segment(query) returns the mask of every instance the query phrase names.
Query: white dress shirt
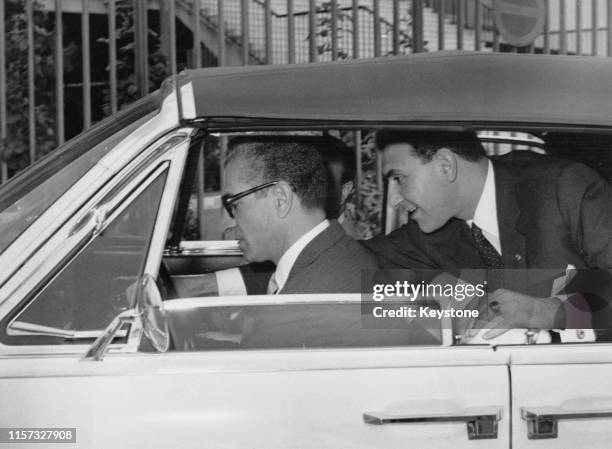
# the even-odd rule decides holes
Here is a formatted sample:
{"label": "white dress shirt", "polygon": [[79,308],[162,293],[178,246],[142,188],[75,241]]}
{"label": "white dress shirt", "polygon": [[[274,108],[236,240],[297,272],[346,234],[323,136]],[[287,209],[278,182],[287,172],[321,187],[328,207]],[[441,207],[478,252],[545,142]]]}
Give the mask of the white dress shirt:
{"label": "white dress shirt", "polygon": [[499,227],[498,222],[495,181],[495,175],[491,161],[489,159],[487,174],[484,186],[475,211],[474,216],[471,220],[465,220],[471,229],[473,222],[481,229],[485,238],[490,242],[500,255],[502,254]]}
{"label": "white dress shirt", "polygon": [[295,262],[305,247],[318,235],[322,232],[330,225],[329,220],[325,219],[299,238],[294,244],[290,246],[280,258],[275,271],[272,276],[274,279],[278,288],[277,293],[281,291],[284,287]]}

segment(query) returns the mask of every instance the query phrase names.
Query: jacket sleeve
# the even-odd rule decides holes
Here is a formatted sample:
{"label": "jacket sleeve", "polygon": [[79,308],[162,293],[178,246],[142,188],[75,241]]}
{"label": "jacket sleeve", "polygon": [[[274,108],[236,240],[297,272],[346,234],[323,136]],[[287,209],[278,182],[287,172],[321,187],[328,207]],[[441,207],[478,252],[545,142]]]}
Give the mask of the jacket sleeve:
{"label": "jacket sleeve", "polygon": [[435,269],[440,267],[417,245],[415,234],[408,224],[399,228],[387,235],[380,234],[368,240],[363,240],[359,242],[370,251],[375,254],[378,259],[380,267],[385,269],[400,268],[423,269]]}
{"label": "jacket sleeve", "polygon": [[564,220],[570,231],[578,250],[584,257],[590,268],[612,269],[612,187],[594,171],[581,164],[573,164],[561,171],[557,180],[557,201]]}

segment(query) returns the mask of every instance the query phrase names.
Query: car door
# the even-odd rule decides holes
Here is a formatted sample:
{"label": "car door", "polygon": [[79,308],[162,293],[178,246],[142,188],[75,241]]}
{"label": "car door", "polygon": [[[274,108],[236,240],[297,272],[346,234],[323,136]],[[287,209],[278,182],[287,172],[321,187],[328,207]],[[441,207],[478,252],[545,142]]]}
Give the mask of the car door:
{"label": "car door", "polygon": [[612,345],[608,343],[592,343],[583,343],[506,347],[501,350],[511,358],[512,422],[512,439],[514,448],[521,449],[590,447],[595,448],[607,448],[610,442],[612,415]]}
{"label": "car door", "polygon": [[[173,349],[165,353],[152,352],[136,325],[119,333],[103,361],[83,360],[82,356],[106,323],[129,306],[129,287],[142,272],[156,277],[190,144],[189,132],[179,130],[150,146],[148,154],[90,200],[79,215],[70,218],[44,251],[45,259],[31,260],[21,269],[32,270],[27,282],[19,283],[10,300],[0,310],[2,332],[0,388],[0,428],[73,428],[78,447],[188,448],[193,447],[355,447],[372,448],[409,446],[438,448],[509,447],[510,423],[508,357],[487,346],[472,347],[452,346],[439,326],[436,341],[426,345],[410,340],[379,343],[369,339],[344,339],[341,346],[325,337],[320,344],[307,347],[287,345],[281,338],[259,349],[233,345],[231,339],[211,339],[206,326],[214,312],[230,318],[242,310],[265,307],[298,316],[302,307],[318,304],[327,312],[341,315],[343,306],[360,307],[361,296],[292,295],[182,298],[165,302],[172,329]],[[342,334],[341,321],[329,320],[325,332]]]}
{"label": "car door", "polygon": [[[488,347],[453,347],[438,328],[437,341],[426,345],[410,341],[376,344],[375,340],[344,340],[341,346],[332,344],[332,338],[312,347],[290,347],[280,340],[258,349],[237,346],[217,338],[218,345],[210,344],[205,325],[213,310],[231,317],[238,310],[266,307],[298,315],[301,307],[318,304],[338,314],[337,304],[359,308],[361,296],[292,295],[182,298],[165,302],[173,331],[174,349],[166,353],[151,352],[136,325],[119,334],[102,362],[83,360],[82,356],[102,327],[130,304],[120,295],[141,272],[156,276],[190,142],[184,131],[166,137],[151,148],[152,157],[123,182],[109,186],[89,202],[82,213],[105,204],[107,213],[83,225],[80,216],[66,221],[64,239],[43,263],[33,261],[23,269],[36,267],[29,282],[17,289],[11,307],[2,309],[2,347],[0,383],[0,428],[73,428],[77,447],[183,448],[198,447],[354,447],[373,448],[406,446],[440,448],[509,447],[510,424],[508,358]],[[331,324],[324,330],[342,334],[342,326]],[[30,447],[26,442],[19,442],[19,447]]]}
{"label": "car door", "polygon": [[[230,350],[220,350],[156,353],[110,354],[101,362],[83,362],[74,357],[46,357],[14,359],[4,363],[5,378],[0,383],[0,392],[6,401],[1,420],[3,426],[76,428],[78,447],[128,447],[151,448],[204,446],[209,447],[347,447],[374,448],[411,446],[436,448],[509,447],[509,397],[507,359],[488,347],[403,347]],[[233,306],[252,304],[252,298],[233,298]]]}

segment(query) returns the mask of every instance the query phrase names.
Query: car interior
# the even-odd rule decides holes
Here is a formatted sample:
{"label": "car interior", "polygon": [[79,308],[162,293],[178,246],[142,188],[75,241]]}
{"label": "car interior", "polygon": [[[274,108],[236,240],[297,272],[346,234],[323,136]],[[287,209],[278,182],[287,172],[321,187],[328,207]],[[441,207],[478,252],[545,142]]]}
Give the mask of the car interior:
{"label": "car interior", "polygon": [[[231,221],[221,205],[220,180],[222,176],[223,147],[227,145],[227,141],[237,136],[244,136],[250,133],[210,134],[200,142],[200,152],[193,152],[188,161],[170,232],[159,273],[159,282],[165,299],[181,298],[175,286],[177,279],[207,274],[244,264],[240,250],[228,231]],[[356,174],[354,146],[350,143],[356,132],[352,130],[333,130],[331,134],[349,142],[349,148],[324,148],[321,154],[328,171],[330,190],[326,211],[329,218],[336,218],[343,213],[356,221],[374,217],[375,224],[367,223],[374,232],[389,232],[408,221],[408,214],[391,207],[381,207],[381,201],[387,201],[389,185],[384,184],[374,149],[371,130],[360,130],[362,155],[361,190],[382,190],[378,204],[372,203],[377,197],[373,195],[366,196],[361,192],[361,205],[356,204],[358,184],[352,182]],[[488,156],[498,156],[512,152],[529,151],[573,160],[588,164],[612,184],[612,135],[605,133],[569,132],[557,130],[542,130],[526,132],[491,130],[477,130]],[[238,335],[237,327],[241,320],[223,319],[238,314],[241,309],[227,307],[205,312],[202,316],[184,314],[175,320],[173,335],[175,349],[192,349],[204,347],[208,349],[237,347],[232,335]],[[210,329],[223,333],[223,338],[199,339],[185,334],[184,329],[193,329],[189,322],[198,323],[200,336],[210,335]],[[274,271],[273,263],[261,263],[254,266],[265,276]],[[362,224],[353,223],[347,232],[357,238],[364,238],[355,229],[368,229]],[[345,184],[351,182],[351,192],[347,196]],[[437,328],[436,343],[440,341],[440,330]],[[283,133],[283,138],[290,139],[291,133]],[[331,131],[312,131],[320,135]],[[217,295],[213,290],[209,296]],[[382,182],[382,188],[377,185]]]}

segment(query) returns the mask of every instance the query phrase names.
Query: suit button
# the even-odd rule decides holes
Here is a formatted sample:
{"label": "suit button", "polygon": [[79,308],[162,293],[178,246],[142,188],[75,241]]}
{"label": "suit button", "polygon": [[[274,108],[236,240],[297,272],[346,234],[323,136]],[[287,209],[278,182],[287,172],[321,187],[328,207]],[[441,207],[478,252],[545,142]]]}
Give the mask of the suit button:
{"label": "suit button", "polygon": [[514,257],[517,262],[520,262],[522,260],[522,256],[519,254],[515,254]]}

